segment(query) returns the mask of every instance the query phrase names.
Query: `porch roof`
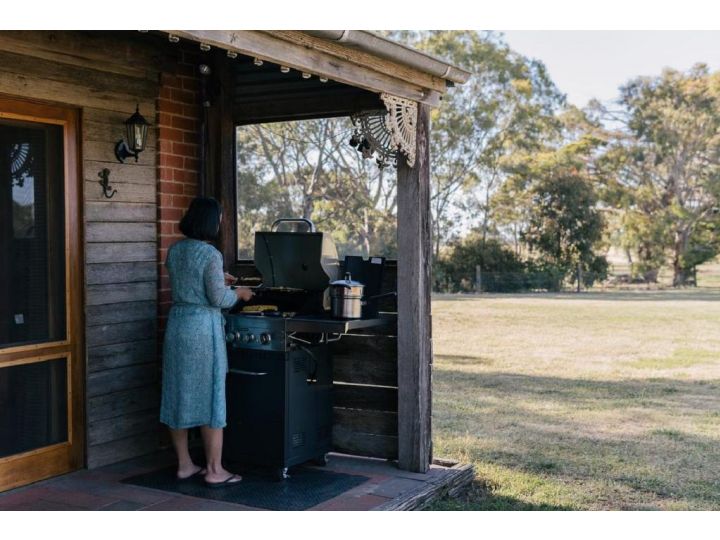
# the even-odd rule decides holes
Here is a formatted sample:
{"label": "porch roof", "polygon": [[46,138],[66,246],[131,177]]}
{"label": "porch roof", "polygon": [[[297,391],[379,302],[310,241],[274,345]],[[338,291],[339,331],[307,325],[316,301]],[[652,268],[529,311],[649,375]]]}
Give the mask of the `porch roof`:
{"label": "porch roof", "polygon": [[163,32],[194,41],[288,67],[300,71],[377,93],[385,92],[436,107],[449,87],[466,82],[472,73],[441,59],[401,44],[369,31],[329,30],[317,31],[180,30]]}

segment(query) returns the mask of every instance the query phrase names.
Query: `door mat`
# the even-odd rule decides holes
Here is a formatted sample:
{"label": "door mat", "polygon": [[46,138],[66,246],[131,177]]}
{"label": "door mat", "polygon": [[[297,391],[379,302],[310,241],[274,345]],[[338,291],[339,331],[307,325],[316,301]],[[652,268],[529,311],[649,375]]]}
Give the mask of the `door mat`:
{"label": "door mat", "polygon": [[124,483],[201,498],[272,510],[291,511],[305,510],[337,496],[367,481],[368,477],[301,467],[290,469],[290,478],[283,481],[278,481],[256,472],[241,471],[243,479],[240,483],[223,488],[207,488],[201,475],[181,481],[176,480],[176,466],[167,468],[123,479]]}

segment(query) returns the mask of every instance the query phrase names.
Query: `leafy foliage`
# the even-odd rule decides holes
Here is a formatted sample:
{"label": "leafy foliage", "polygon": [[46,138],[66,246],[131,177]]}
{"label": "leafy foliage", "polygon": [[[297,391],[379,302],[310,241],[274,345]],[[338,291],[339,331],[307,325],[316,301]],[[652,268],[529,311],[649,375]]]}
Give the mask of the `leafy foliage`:
{"label": "leafy foliage", "polygon": [[613,144],[601,161],[601,165],[613,176],[607,200],[623,211],[622,227],[624,245],[637,253],[636,273],[654,274],[670,258],[674,272],[674,285],[681,285],[685,283],[694,266],[717,255],[719,246],[708,232],[717,228],[716,210],[720,200],[720,73],[710,73],[707,66],[699,64],[686,73],[666,69],[659,77],[641,77],[631,81],[621,89],[620,110],[617,114],[606,109],[601,112],[620,122],[622,127],[614,135]]}
{"label": "leafy foliage", "polygon": [[341,253],[370,255],[380,253],[393,257],[396,251],[395,217],[396,207],[396,176],[393,171],[381,170],[372,162],[363,160],[348,143],[352,125],[348,119],[324,119],[296,122],[287,122],[238,128],[237,135],[238,177],[238,232],[240,257],[252,257],[253,231],[267,229],[277,217],[303,217],[313,220],[320,230],[328,231],[333,237]]}
{"label": "leafy foliage", "polygon": [[485,238],[492,223],[491,197],[505,179],[504,161],[518,151],[531,152],[539,147],[557,124],[556,114],[564,104],[564,97],[553,83],[541,62],[529,59],[511,50],[497,33],[468,31],[391,32],[391,36],[463,67],[473,74],[468,82],[447,93],[440,107],[433,113],[430,151],[433,162],[431,204],[433,215],[435,255],[439,255],[441,246],[454,236],[469,228],[479,227]]}
{"label": "leafy foliage", "polygon": [[[466,31],[397,31],[384,34],[465,67],[473,74],[468,82],[451,90],[431,116],[431,188],[436,286],[456,290],[473,290],[476,266],[481,267],[483,290],[556,289],[579,278],[585,286],[606,278],[609,266],[603,254],[611,241],[623,248],[631,260],[634,275],[653,282],[662,266],[673,264],[676,285],[685,284],[696,266],[720,254],[720,76],[701,64],[686,73],[666,69],[659,77],[639,77],[621,88],[618,111],[596,104],[584,111],[568,106],[542,63],[513,52],[498,33]],[[379,169],[373,161],[362,159],[348,143],[352,127],[348,119],[327,119],[243,127],[238,129],[238,232],[241,256],[251,256],[252,231],[268,227],[277,217],[308,217],[333,236],[342,254],[396,256],[396,177],[394,169]]]}

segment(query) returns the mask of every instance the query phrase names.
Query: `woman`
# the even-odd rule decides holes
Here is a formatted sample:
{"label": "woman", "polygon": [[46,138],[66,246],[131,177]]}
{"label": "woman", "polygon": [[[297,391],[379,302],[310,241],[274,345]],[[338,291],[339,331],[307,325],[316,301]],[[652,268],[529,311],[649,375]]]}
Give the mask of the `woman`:
{"label": "woman", "polygon": [[[221,207],[214,198],[195,198],[180,223],[180,230],[187,237],[172,245],[167,253],[166,264],[169,272],[173,304],[170,311],[164,338],[162,392],[160,420],[169,427],[178,462],[177,478],[182,480],[199,474],[204,476],[205,482],[210,487],[227,486],[241,481],[242,477],[229,472],[222,467],[223,428],[226,424],[225,382],[228,365],[224,337],[224,323],[220,308],[230,308],[239,300],[247,301],[254,295],[249,289],[241,287],[233,290],[229,285],[237,279],[223,272],[222,257],[219,251],[209,243],[217,237],[222,216]],[[205,470],[194,464],[188,452],[188,428],[200,426],[207,462]]]}

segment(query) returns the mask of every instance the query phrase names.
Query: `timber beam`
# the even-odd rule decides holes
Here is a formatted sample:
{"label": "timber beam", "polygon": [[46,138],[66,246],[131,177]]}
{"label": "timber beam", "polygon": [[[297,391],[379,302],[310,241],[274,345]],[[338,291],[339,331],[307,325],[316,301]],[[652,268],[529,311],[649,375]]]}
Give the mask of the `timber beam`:
{"label": "timber beam", "polygon": [[343,47],[328,42],[307,36],[301,38],[300,33],[234,30],[173,30],[166,33],[284,66],[377,93],[384,92],[436,107],[440,104],[441,96],[437,78],[384,59],[373,57],[372,62],[366,53]]}

